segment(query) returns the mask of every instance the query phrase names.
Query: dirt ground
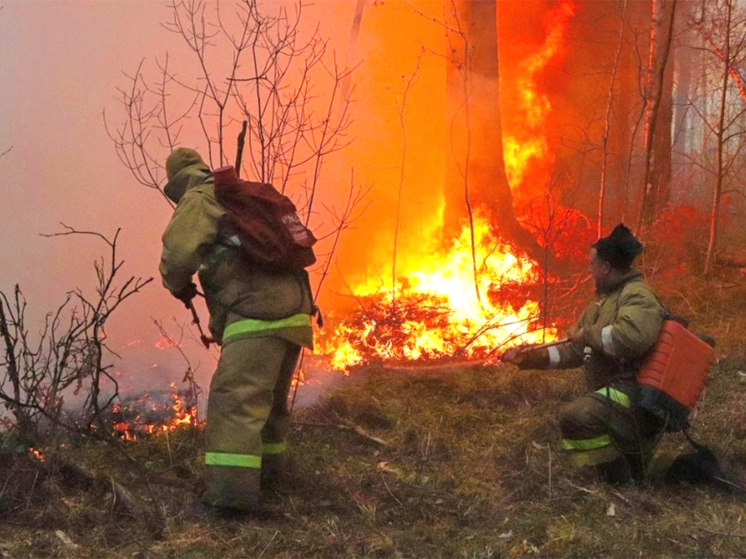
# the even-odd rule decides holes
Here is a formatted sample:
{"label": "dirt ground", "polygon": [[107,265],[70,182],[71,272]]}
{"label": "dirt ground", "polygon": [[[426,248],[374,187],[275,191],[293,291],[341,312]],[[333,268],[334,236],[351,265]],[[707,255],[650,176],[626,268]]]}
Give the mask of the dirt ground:
{"label": "dirt ground", "polygon": [[[44,463],[3,444],[0,469],[0,557],[187,557],[530,557],[746,557],[746,511],[744,495],[708,485],[668,484],[656,480],[644,487],[611,487],[600,482],[592,472],[573,471],[559,452],[558,408],[584,391],[581,372],[519,371],[510,366],[461,364],[424,368],[371,367],[356,371],[340,382],[334,394],[295,414],[287,476],[279,490],[266,495],[262,510],[251,516],[226,518],[204,513],[197,504],[202,474],[202,433],[188,430],[127,444],[123,453],[104,443],[66,442],[64,448],[46,448]],[[692,416],[693,436],[716,449],[733,478],[743,483],[746,462],[746,289],[736,276],[715,281],[674,301],[693,317],[693,326],[718,338],[718,358],[704,394]],[[691,450],[681,434],[666,435],[659,450],[663,457]]]}

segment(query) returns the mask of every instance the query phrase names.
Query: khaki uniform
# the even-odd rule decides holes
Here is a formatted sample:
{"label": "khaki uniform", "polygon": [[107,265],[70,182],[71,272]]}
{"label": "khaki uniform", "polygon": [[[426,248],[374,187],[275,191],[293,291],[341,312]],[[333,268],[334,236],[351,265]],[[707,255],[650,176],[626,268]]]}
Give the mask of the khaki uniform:
{"label": "khaki uniform", "polygon": [[646,353],[652,348],[658,338],[666,311],[655,295],[643,280],[640,272],[632,269],[616,282],[606,287],[599,299],[588,307],[570,333],[583,329],[583,343],[567,343],[552,347],[527,350],[520,368],[574,368],[584,365],[589,393],[571,402],[560,411],[559,421],[563,439],[562,446],[576,465],[589,465],[609,462],[623,455],[645,461],[661,427],[657,419],[651,417],[634,405],[637,384],[636,377]]}
{"label": "khaki uniform", "polygon": [[222,346],[219,364],[211,382],[207,411],[206,442],[206,490],[202,501],[211,506],[247,510],[256,506],[259,497],[261,469],[264,463],[265,470],[285,452],[288,421],[287,396],[301,347],[312,347],[311,311],[312,301],[305,273],[273,272],[258,269],[247,263],[240,251],[240,241],[224,218],[226,213],[215,198],[211,172],[193,150],[179,149],[170,156],[167,165],[169,181],[165,189],[166,196],[178,204],[163,237],[163,250],[160,267],[164,286],[174,293],[190,284],[194,273],[198,273],[210,314],[210,332]]}

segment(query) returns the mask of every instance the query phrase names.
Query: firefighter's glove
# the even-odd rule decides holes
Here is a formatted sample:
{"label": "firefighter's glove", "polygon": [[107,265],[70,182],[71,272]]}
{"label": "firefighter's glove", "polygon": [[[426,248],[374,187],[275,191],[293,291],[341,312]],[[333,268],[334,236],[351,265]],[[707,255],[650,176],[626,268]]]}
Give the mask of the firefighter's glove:
{"label": "firefighter's glove", "polygon": [[182,301],[187,308],[190,308],[191,301],[197,294],[197,288],[195,283],[191,282],[185,286],[177,291],[173,292],[173,296]]}
{"label": "firefighter's glove", "polygon": [[584,328],[580,328],[573,333],[569,333],[568,339],[572,342],[577,344],[581,343],[585,343],[585,332]]}
{"label": "firefighter's glove", "polygon": [[523,345],[508,349],[501,358],[502,361],[511,363],[523,369],[546,368],[549,362],[547,349],[543,348],[534,348],[529,345]]}
{"label": "firefighter's glove", "polygon": [[501,355],[500,361],[514,364],[520,366],[524,359],[524,349],[527,347],[523,345],[515,346],[510,348]]}

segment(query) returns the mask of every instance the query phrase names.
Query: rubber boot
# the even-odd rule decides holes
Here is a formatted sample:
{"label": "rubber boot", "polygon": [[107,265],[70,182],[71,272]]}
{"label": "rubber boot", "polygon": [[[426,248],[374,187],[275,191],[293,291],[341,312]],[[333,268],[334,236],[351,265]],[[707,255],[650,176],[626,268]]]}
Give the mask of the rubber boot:
{"label": "rubber boot", "polygon": [[260,482],[262,491],[276,491],[281,488],[285,472],[286,458],[285,454],[277,454],[273,455],[263,455]]}

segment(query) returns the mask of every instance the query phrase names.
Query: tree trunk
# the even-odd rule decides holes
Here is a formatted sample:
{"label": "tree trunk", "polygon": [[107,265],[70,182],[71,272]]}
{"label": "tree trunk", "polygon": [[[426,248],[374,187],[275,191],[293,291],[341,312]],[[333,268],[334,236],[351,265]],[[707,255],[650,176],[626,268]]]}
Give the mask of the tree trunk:
{"label": "tree trunk", "polygon": [[[676,152],[688,152],[690,141],[687,130],[687,116],[688,106],[690,102],[692,82],[691,67],[694,62],[692,55],[692,51],[689,47],[682,44],[677,47],[676,52],[676,82],[673,133],[673,142],[672,149],[674,152],[674,158],[677,159]],[[685,13],[689,11],[688,6],[691,2],[684,2],[683,8]]]}
{"label": "tree trunk", "polygon": [[493,223],[505,239],[513,243],[539,262],[543,255],[542,249],[530,233],[521,227],[514,213],[512,194],[505,170],[503,150],[500,102],[497,36],[497,0],[451,0],[450,9],[453,13],[449,25],[452,30],[448,34],[451,57],[447,70],[447,105],[450,145],[445,190],[444,237],[449,240],[460,231],[460,223],[479,206],[488,209]]}
{"label": "tree trunk", "polygon": [[609,164],[608,159],[609,154],[608,150],[610,133],[615,86],[616,80],[623,43],[626,20],[627,0],[623,1],[623,9],[620,20],[620,26],[618,43],[611,72],[607,101],[604,130],[602,138],[602,157],[597,216],[597,234],[600,239],[603,225],[604,211],[604,204],[606,195],[607,173]]}
{"label": "tree trunk", "polygon": [[670,9],[664,9],[664,0],[653,0],[652,5],[647,83],[646,88],[644,131],[644,145],[645,149],[643,178],[642,183],[642,199],[638,219],[638,233],[651,225],[655,214],[652,178],[653,146],[663,88],[663,84],[672,38],[672,29],[677,0],[669,0]]}
{"label": "tree trunk", "polygon": [[692,67],[695,62],[690,40],[692,36],[691,30],[687,28],[687,23],[695,4],[692,0],[679,0],[680,4],[677,10],[677,28],[683,28],[682,33],[676,33],[677,38],[675,47],[675,88],[673,96],[672,155],[672,186],[677,184],[677,192],[671,192],[671,198],[681,201],[681,195],[690,183],[686,176],[687,162],[687,155],[692,149],[693,138],[691,132],[690,120],[691,100],[694,96],[692,76]]}
{"label": "tree trunk", "polygon": [[724,160],[724,147],[725,121],[728,85],[731,69],[731,55],[730,51],[732,27],[732,11],[733,7],[732,0],[726,0],[726,20],[724,32],[725,38],[725,45],[723,49],[723,70],[718,121],[716,132],[717,147],[716,168],[716,178],[710,217],[710,225],[709,238],[704,270],[705,276],[710,273],[714,260],[717,244],[718,224],[723,181],[725,169]]}
{"label": "tree trunk", "polygon": [[674,51],[671,51],[670,59],[666,66],[663,76],[662,89],[653,143],[651,178],[651,194],[652,198],[649,205],[651,214],[648,218],[650,224],[660,212],[671,200],[672,146],[673,97],[674,69]]}

